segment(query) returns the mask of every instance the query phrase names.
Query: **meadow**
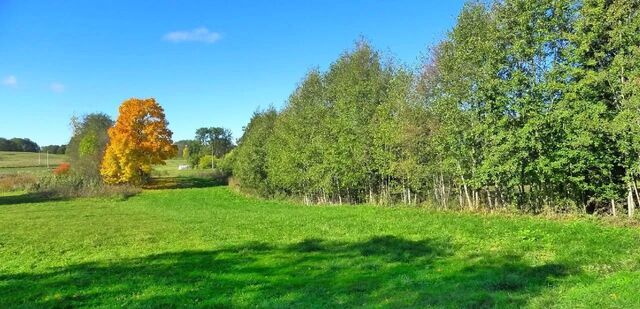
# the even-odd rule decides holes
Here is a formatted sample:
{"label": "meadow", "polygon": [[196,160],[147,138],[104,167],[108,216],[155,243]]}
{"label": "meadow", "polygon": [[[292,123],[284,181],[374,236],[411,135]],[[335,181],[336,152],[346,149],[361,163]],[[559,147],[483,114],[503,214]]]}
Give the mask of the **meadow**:
{"label": "meadow", "polygon": [[304,206],[290,202],[262,200],[243,196],[224,186],[203,182],[201,188],[188,188],[148,190],[127,199],[82,198],[41,202],[19,192],[0,195],[0,307],[300,307],[352,307],[356,306],[457,308],[464,307],[610,307],[627,308],[640,306],[639,286],[640,233],[634,228],[612,226],[591,219],[551,220],[535,216],[459,213],[408,207],[350,206]]}
{"label": "meadow", "polygon": [[41,175],[51,171],[61,163],[66,161],[67,159],[66,155],[54,154],[48,154],[49,167],[47,167],[47,153],[19,152],[0,151],[0,175],[7,174],[34,174]]}

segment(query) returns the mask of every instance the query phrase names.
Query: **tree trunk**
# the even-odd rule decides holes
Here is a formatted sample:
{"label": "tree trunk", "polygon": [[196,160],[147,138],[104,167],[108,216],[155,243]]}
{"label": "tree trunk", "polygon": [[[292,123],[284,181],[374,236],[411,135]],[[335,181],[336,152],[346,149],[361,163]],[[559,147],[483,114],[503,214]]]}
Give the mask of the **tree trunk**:
{"label": "tree trunk", "polygon": [[494,204],[496,209],[500,208],[500,205],[498,199],[501,193],[500,192],[499,188],[496,181],[495,183],[494,181],[495,192],[494,199],[495,197]]}
{"label": "tree trunk", "polygon": [[434,192],[434,198],[435,202],[441,204],[441,199],[439,195],[439,186],[437,182],[437,176],[434,176],[433,188]]}
{"label": "tree trunk", "polygon": [[636,180],[634,177],[633,182],[633,187],[635,195],[636,200],[640,203],[640,194],[639,196]]}
{"label": "tree trunk", "polygon": [[474,198],[474,209],[480,208],[479,207],[479,194],[478,190],[473,190]]}
{"label": "tree trunk", "polygon": [[627,199],[628,205],[628,214],[629,218],[632,218],[634,214],[635,204],[633,196],[631,184],[628,184],[628,195]]}
{"label": "tree trunk", "polygon": [[465,196],[469,207],[471,208],[473,206],[469,193],[468,189],[464,176],[462,175],[461,177],[462,179]]}
{"label": "tree trunk", "polygon": [[614,199],[611,199],[611,208],[612,214],[615,218],[617,216],[616,207]]}
{"label": "tree trunk", "polygon": [[444,180],[443,175],[444,174],[440,173],[440,186],[439,184],[441,194],[441,198],[443,206],[446,207],[446,198],[445,193],[446,195],[444,184]]}

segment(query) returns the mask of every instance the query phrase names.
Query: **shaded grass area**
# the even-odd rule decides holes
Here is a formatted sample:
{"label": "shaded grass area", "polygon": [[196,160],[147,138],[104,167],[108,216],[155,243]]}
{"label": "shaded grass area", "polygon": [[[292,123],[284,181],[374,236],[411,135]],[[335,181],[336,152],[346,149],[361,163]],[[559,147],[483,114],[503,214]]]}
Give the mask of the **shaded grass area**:
{"label": "shaded grass area", "polygon": [[333,307],[338,308],[362,306],[435,308],[550,307],[637,307],[640,303],[637,295],[640,235],[635,229],[605,226],[583,220],[559,222],[524,216],[498,216],[437,212],[408,208],[384,208],[364,206],[301,206],[282,202],[264,201],[238,196],[225,187],[146,191],[125,201],[98,199],[79,199],[0,206],[0,307],[72,307],[91,306],[114,307]]}
{"label": "shaded grass area", "polygon": [[28,204],[33,203],[39,203],[55,201],[64,200],[65,198],[55,196],[48,192],[14,192],[8,193],[0,194],[0,206],[6,205]]}
{"label": "shaded grass area", "polygon": [[144,185],[143,188],[152,190],[167,189],[194,188],[202,188],[225,185],[227,183],[222,179],[211,177],[206,177],[206,175],[201,175],[199,176],[172,176],[160,177],[152,178],[150,182]]}
{"label": "shaded grass area", "polygon": [[[537,294],[552,283],[554,279],[566,276],[570,271],[563,266],[554,264],[531,266],[524,264],[519,257],[485,257],[453,274],[429,275],[438,258],[452,255],[449,244],[431,240],[411,241],[392,236],[380,236],[362,242],[344,243],[311,239],[283,247],[274,247],[266,243],[251,243],[208,251],[184,251],[159,254],[109,263],[89,263],[57,268],[43,274],[21,274],[0,276],[6,292],[19,295],[30,295],[32,299],[21,299],[29,304],[46,306],[67,305],[103,305],[106,299],[120,299],[134,291],[140,291],[147,296],[123,299],[122,306],[170,306],[179,304],[187,306],[231,306],[240,304],[273,307],[309,306],[335,307],[379,304],[403,306],[456,305],[475,307],[489,307],[499,304],[517,306],[524,305],[529,297]],[[56,291],[52,298],[49,291]]]}

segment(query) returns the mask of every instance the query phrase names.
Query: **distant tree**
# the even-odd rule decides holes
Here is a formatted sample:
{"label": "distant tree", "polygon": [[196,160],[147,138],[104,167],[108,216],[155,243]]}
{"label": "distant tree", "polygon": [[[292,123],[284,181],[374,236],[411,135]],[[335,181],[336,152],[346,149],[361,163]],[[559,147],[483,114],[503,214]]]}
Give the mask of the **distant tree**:
{"label": "distant tree", "polygon": [[14,138],[10,139],[0,138],[0,151],[5,151],[28,152],[36,152],[40,151],[40,147],[34,142],[27,138]]}
{"label": "distant tree", "polygon": [[230,130],[220,127],[210,127],[208,128],[200,128],[196,130],[196,140],[209,149],[212,156],[219,158],[223,156],[233,148],[233,144],[232,135]]}
{"label": "distant tree", "polygon": [[188,145],[186,145],[183,147],[182,154],[182,158],[185,159],[189,158],[190,153],[190,149],[189,149]]}
{"label": "distant tree", "polygon": [[190,140],[179,140],[174,143],[177,149],[177,152],[176,157],[177,157],[185,159],[189,156],[185,157],[184,154],[183,156],[185,147],[192,141]]}
{"label": "distant tree", "polygon": [[198,165],[199,170],[200,169],[213,169],[217,168],[217,164],[220,159],[214,157],[210,155],[205,155],[201,157],[200,157]]}
{"label": "distant tree", "polygon": [[66,145],[47,145],[49,146],[45,146],[41,147],[41,152],[47,152],[51,154],[65,154],[66,152]]}
{"label": "distant tree", "polygon": [[183,158],[189,161],[190,165],[194,168],[198,167],[200,157],[207,153],[206,148],[197,140],[187,140],[184,148],[189,150],[186,156],[183,156]]}
{"label": "distant tree", "polygon": [[42,152],[46,152],[48,153],[55,154],[57,151],[59,147],[59,145],[49,145],[45,146],[42,146],[41,149]]}
{"label": "distant tree", "polygon": [[15,145],[9,140],[4,138],[0,138],[0,151],[15,151]]}
{"label": "distant tree", "polygon": [[14,138],[10,139],[0,138],[0,151],[4,151],[27,152],[37,152],[41,150],[37,143],[34,142],[27,138]]}
{"label": "distant tree", "polygon": [[153,98],[147,99],[137,99],[133,98],[123,102],[119,109],[119,115],[115,124],[108,132],[110,140],[102,162],[101,173],[105,182],[110,183],[128,183],[139,184],[145,181],[148,177],[154,164],[165,164],[164,160],[176,155],[177,150],[171,139],[172,133],[168,128],[168,123],[165,118],[164,110]]}
{"label": "distant tree", "polygon": [[100,164],[104,155],[105,150],[109,140],[108,129],[113,125],[113,121],[108,115],[101,113],[92,113],[79,118],[73,117],[71,121],[73,132],[72,136],[65,150],[69,157],[72,171],[86,178],[100,178]]}
{"label": "distant tree", "polygon": [[219,161],[217,167],[219,171],[228,176],[231,176],[233,173],[233,166],[235,161],[235,157],[236,149],[234,148],[222,158]]}

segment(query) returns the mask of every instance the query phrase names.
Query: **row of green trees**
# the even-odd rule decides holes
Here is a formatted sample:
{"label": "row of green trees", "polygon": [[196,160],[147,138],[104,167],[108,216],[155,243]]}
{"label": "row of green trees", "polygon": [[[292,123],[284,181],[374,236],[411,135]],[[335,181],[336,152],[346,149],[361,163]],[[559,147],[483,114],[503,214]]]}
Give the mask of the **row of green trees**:
{"label": "row of green trees", "polygon": [[[221,169],[225,163],[221,159],[235,147],[233,140],[231,131],[221,127],[203,127],[196,130],[195,135],[195,139],[189,140],[182,140],[175,143],[178,148],[178,156],[188,161],[193,168],[208,169]],[[224,169],[228,169],[226,166]]]}
{"label": "row of green trees", "polygon": [[266,109],[255,114],[246,128],[237,148],[233,151],[234,175],[241,187],[266,195],[282,194],[301,197],[308,202],[433,203],[444,206],[503,208],[515,206],[528,211],[567,208],[615,213],[624,205],[630,216],[640,200],[636,183],[640,170],[640,2],[624,0],[504,0],[489,4],[474,2],[465,5],[454,27],[443,41],[431,49],[419,71],[409,69],[382,55],[365,42],[359,42],[353,50],[345,53],[324,72],[312,69],[292,94],[283,110]]}
{"label": "row of green trees", "polygon": [[0,151],[28,152],[47,152],[53,154],[66,154],[66,145],[50,145],[41,147],[35,142],[27,138],[14,138],[8,139],[4,138],[0,138]]}
{"label": "row of green trees", "polygon": [[66,149],[67,145],[48,145],[40,148],[40,151],[52,154],[66,154]]}
{"label": "row of green trees", "polygon": [[4,138],[0,138],[0,151],[4,151],[27,152],[37,152],[41,150],[38,144],[27,138],[14,138],[8,139]]}

